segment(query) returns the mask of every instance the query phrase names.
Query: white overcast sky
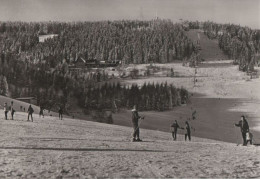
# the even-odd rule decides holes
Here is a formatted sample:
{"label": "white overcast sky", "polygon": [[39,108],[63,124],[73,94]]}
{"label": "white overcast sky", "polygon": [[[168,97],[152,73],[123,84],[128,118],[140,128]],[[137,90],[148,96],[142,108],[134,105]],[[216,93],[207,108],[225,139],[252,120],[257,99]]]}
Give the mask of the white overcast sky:
{"label": "white overcast sky", "polygon": [[195,20],[204,21],[208,20],[223,23],[233,23],[260,29],[260,0],[0,0],[0,21],[84,21],[107,20],[132,19],[151,19],[155,17],[157,12],[159,18],[170,19],[175,22],[180,19],[187,20]]}

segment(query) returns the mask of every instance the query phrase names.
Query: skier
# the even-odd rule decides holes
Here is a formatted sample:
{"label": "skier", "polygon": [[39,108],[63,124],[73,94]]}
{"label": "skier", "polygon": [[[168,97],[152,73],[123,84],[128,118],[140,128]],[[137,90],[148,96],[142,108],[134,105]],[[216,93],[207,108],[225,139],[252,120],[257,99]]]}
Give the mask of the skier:
{"label": "skier", "polygon": [[8,120],[7,115],[9,110],[8,109],[7,103],[5,101],[4,106],[4,110],[5,116],[5,120]]}
{"label": "skier", "polygon": [[11,114],[12,120],[14,120],[13,115],[14,117],[15,110],[13,105],[13,101],[11,101]]}
{"label": "skier", "polygon": [[185,133],[185,141],[187,140],[187,136],[190,142],[191,140],[191,128],[187,120],[185,123],[185,129],[184,127]]}
{"label": "skier", "polygon": [[193,111],[192,115],[192,119],[195,120],[196,118],[196,116],[195,116],[197,112],[196,110],[194,111]]}
{"label": "skier", "polygon": [[63,116],[63,110],[61,106],[60,106],[58,111],[59,113],[59,119],[62,120]]}
{"label": "skier", "polygon": [[178,123],[176,119],[175,122],[170,126],[174,129],[172,131],[172,135],[174,142],[177,138],[177,132],[178,128],[182,129],[181,128]]}
{"label": "skier", "polygon": [[244,115],[243,116],[242,114],[241,119],[238,123],[239,124],[235,124],[236,127],[240,127],[242,135],[243,141],[243,146],[246,146],[247,144],[246,139],[246,135],[248,131],[249,133],[249,126],[247,121]]}
{"label": "skier", "polygon": [[39,117],[43,116],[41,117],[45,118],[44,117],[43,111],[44,109],[41,105],[40,108]]}
{"label": "skier", "polygon": [[31,116],[31,119],[33,123],[33,116],[32,115],[34,111],[31,105],[29,105],[28,112],[28,120],[26,121],[29,121],[29,117]]}
{"label": "skier", "polygon": [[141,140],[139,135],[140,135],[139,123],[139,119],[144,119],[140,117],[136,108],[136,106],[135,104],[132,110],[132,120],[134,132],[133,133],[133,138],[132,140],[133,142],[138,141],[143,141]]}

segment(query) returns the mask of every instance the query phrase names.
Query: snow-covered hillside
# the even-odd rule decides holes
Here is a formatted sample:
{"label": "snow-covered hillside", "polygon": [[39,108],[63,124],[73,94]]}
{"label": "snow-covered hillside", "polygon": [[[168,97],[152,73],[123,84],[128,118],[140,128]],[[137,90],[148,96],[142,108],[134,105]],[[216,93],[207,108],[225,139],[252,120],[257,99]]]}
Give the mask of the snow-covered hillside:
{"label": "snow-covered hillside", "polygon": [[26,113],[18,112],[14,121],[10,120],[3,120],[3,111],[0,109],[0,133],[1,137],[0,144],[0,178],[84,178],[107,177],[188,177],[217,177],[221,178],[226,177],[260,177],[260,154],[259,147],[255,146],[250,146],[244,147],[234,144],[193,137],[191,142],[185,142],[182,135],[178,135],[178,141],[172,141],[170,133],[141,129],[141,135],[144,142],[130,142],[131,136],[132,128],[98,123],[81,120],[71,119],[66,118],[63,120],[53,117],[38,118],[36,114],[34,122],[27,122]]}

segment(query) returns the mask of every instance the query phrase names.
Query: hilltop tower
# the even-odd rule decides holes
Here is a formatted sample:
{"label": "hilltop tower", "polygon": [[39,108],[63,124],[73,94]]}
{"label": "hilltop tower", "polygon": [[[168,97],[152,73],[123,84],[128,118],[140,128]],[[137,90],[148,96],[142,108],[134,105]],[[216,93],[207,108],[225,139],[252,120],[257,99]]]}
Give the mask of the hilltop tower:
{"label": "hilltop tower", "polygon": [[153,18],[152,21],[151,28],[154,28],[157,23],[158,23],[159,19],[157,9],[156,11],[154,20]]}
{"label": "hilltop tower", "polygon": [[144,20],[143,7],[140,7],[140,12],[139,16],[140,20]]}

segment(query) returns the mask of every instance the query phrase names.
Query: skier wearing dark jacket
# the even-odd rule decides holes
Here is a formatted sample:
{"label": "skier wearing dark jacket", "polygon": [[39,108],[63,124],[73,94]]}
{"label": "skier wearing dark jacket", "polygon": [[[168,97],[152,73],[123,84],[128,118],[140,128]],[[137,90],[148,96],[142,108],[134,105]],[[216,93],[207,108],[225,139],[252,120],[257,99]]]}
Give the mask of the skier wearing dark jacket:
{"label": "skier wearing dark jacket", "polygon": [[140,136],[139,123],[139,119],[142,117],[140,117],[136,108],[136,106],[134,106],[132,110],[132,122],[134,131],[133,133],[133,137],[132,141],[134,142],[135,141],[143,141],[141,140],[139,134]]}
{"label": "skier wearing dark jacket", "polygon": [[29,105],[28,112],[28,120],[26,121],[29,121],[29,117],[31,116],[31,119],[33,123],[33,116],[32,115],[34,111],[31,105]]}
{"label": "skier wearing dark jacket", "polygon": [[242,135],[243,141],[243,145],[245,146],[247,145],[246,138],[246,133],[249,132],[249,126],[247,121],[244,115],[243,116],[242,114],[241,119],[238,123],[239,124],[235,124],[235,126],[240,127]]}
{"label": "skier wearing dark jacket", "polygon": [[178,128],[181,128],[178,123],[176,119],[175,122],[170,126],[173,128],[172,133],[173,140],[176,140],[177,138],[177,132]]}
{"label": "skier wearing dark jacket", "polygon": [[9,110],[8,109],[7,103],[5,101],[4,108],[5,120],[8,120],[8,116],[7,115]]}
{"label": "skier wearing dark jacket", "polygon": [[11,101],[11,116],[12,120],[14,120],[14,116],[15,110],[13,105],[13,101]]}
{"label": "skier wearing dark jacket", "polygon": [[60,107],[58,111],[59,115],[59,119],[62,120],[63,116],[63,109],[60,105]]}
{"label": "skier wearing dark jacket", "polygon": [[40,117],[42,116],[44,118],[43,110],[44,110],[43,106],[40,106],[39,118]]}

